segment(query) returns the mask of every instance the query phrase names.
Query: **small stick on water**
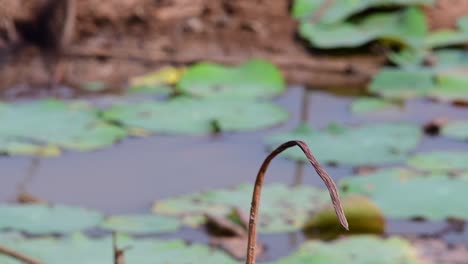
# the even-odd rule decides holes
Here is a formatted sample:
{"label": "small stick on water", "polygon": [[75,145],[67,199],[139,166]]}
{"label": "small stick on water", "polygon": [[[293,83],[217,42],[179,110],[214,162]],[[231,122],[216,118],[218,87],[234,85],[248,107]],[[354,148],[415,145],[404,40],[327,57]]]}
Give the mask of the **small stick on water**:
{"label": "small stick on water", "polygon": [[13,250],[4,246],[0,245],[0,255],[2,254],[16,259],[24,263],[29,264],[43,264],[41,261],[34,259],[19,252]]}
{"label": "small stick on water", "polygon": [[292,140],[282,144],[267,156],[258,172],[254,188],[251,206],[248,235],[248,246],[247,251],[246,264],[255,264],[256,250],[256,231],[257,217],[261,193],[261,189],[263,185],[265,173],[271,161],[279,154],[285,150],[292,147],[297,146],[302,150],[318,174],[324,182],[330,194],[333,205],[337,216],[342,226],[348,231],[348,223],[341,204],[339,195],[335,184],[333,180],[321,166],[312,154],[309,148],[305,142],[296,140]]}

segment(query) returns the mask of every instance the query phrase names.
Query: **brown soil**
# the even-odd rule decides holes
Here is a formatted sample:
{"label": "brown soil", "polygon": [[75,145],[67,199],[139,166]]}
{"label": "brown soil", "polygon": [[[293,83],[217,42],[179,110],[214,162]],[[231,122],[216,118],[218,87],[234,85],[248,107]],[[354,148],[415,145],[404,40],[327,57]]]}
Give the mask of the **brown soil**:
{"label": "brown soil", "polygon": [[[279,66],[290,83],[298,83],[318,87],[345,86],[363,86],[371,76],[384,62],[384,57],[377,52],[373,54],[324,55],[307,48],[306,44],[296,36],[297,23],[289,15],[290,0],[269,1],[265,0],[212,1],[206,0],[45,0],[38,1],[22,0],[24,8],[15,7],[8,2],[19,0],[0,0],[0,5],[10,7],[9,16],[20,33],[17,41],[0,28],[0,90],[14,86],[18,87],[35,86],[41,87],[59,82],[75,88],[88,81],[105,81],[117,89],[123,86],[130,76],[144,73],[167,64],[180,65],[206,60],[229,64],[236,64],[253,57],[267,58]],[[10,89],[3,95],[18,96],[29,89]],[[76,17],[76,21],[68,21],[68,17]],[[33,20],[40,13],[39,19]]]}

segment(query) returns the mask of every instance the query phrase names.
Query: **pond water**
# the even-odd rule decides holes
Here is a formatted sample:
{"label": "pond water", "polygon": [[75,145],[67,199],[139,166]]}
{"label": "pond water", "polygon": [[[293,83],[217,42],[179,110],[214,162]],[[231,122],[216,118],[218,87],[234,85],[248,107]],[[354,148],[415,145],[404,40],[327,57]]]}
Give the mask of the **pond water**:
{"label": "pond water", "polygon": [[[288,121],[280,126],[266,130],[248,133],[223,134],[219,136],[184,137],[180,136],[153,136],[146,138],[126,139],[110,148],[90,153],[69,152],[57,158],[48,158],[37,160],[21,157],[0,157],[1,178],[0,193],[0,201],[14,201],[17,194],[18,187],[24,181],[27,191],[50,202],[78,205],[100,210],[106,213],[148,213],[155,200],[196,191],[234,186],[244,182],[253,183],[258,169],[267,153],[263,141],[265,137],[273,132],[290,130],[300,122],[302,109],[302,98],[305,92],[301,87],[291,87],[284,95],[274,100],[291,113]],[[353,97],[345,97],[319,91],[308,91],[307,119],[314,127],[321,128],[332,122],[348,124],[357,124],[380,121],[405,121],[414,122],[421,125],[437,117],[447,117],[453,119],[468,118],[467,109],[423,100],[407,101],[405,108],[388,110],[375,114],[353,114],[348,110]],[[387,228],[389,234],[418,235],[422,234],[439,236],[452,243],[468,243],[468,230],[463,232],[442,232],[448,224],[442,223],[399,221],[389,221]],[[281,182],[292,184],[299,182],[323,187],[323,183],[310,166],[302,168],[290,160],[279,158],[273,162],[266,178],[266,182]],[[299,232],[285,235],[261,235],[260,239],[266,243],[269,250],[264,259],[271,259],[286,255],[305,239]],[[468,150],[468,144],[453,140],[426,136],[416,151],[442,149],[459,150],[463,149]],[[209,242],[208,236],[201,230],[184,228],[180,232],[161,236],[183,238],[189,241]],[[327,166],[328,173],[336,180],[353,173],[352,168],[343,166],[333,167]]]}

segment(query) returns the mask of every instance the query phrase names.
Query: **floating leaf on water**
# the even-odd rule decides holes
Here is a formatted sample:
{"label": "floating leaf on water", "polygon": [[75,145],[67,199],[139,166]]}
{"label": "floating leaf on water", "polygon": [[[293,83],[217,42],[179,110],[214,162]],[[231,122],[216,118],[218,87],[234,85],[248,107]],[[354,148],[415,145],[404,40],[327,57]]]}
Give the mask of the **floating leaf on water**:
{"label": "floating leaf on water", "polygon": [[340,239],[330,243],[318,241],[312,241],[304,243],[296,252],[289,256],[275,262],[277,264],[302,264],[306,263],[323,264],[366,264],[370,263],[389,264],[399,263],[400,264],[419,264],[426,263],[419,259],[417,250],[407,241],[397,237],[392,237],[387,239],[383,239],[376,236],[366,235],[364,236],[356,236]]}
{"label": "floating leaf on water", "polygon": [[468,219],[468,203],[466,203],[468,196],[466,191],[468,188],[468,177],[454,177],[442,174],[441,175],[435,174],[426,175],[400,169],[386,169],[362,177],[356,176],[343,179],[340,184],[345,194],[361,194],[369,196],[378,206],[383,212],[386,217],[395,219],[414,218],[424,218],[432,220],[443,220],[449,218]]}
{"label": "floating leaf on water", "polygon": [[[329,203],[330,199],[326,190],[320,190],[316,188],[307,186],[293,187],[290,188],[280,184],[272,184],[264,187],[262,193],[262,205],[259,216],[259,232],[266,233],[271,233],[286,232],[298,230],[302,227],[310,213]],[[154,213],[181,217],[183,221],[188,221],[193,224],[195,222],[190,220],[194,217],[200,221],[198,224],[204,223],[206,219],[200,217],[207,213],[214,215],[228,216],[233,208],[239,208],[247,212],[251,203],[252,186],[245,184],[234,189],[222,190],[216,190],[191,194],[179,197],[162,200],[155,203],[153,209]]]}
{"label": "floating leaf on water", "polygon": [[428,51],[424,49],[406,47],[408,48],[401,48],[398,52],[394,52],[390,51],[388,55],[389,60],[398,66],[398,67],[406,69],[413,70],[420,68],[423,63],[425,58],[428,54]]}
{"label": "floating leaf on water", "polygon": [[351,228],[349,231],[344,230],[340,225],[333,208],[329,206],[313,214],[311,218],[307,222],[304,227],[304,231],[308,237],[318,237],[324,239],[330,239],[338,237],[339,235],[354,234],[383,234],[385,230],[385,220],[383,215],[379,208],[374,203],[364,196],[352,195],[343,198],[342,202],[345,213]]}
{"label": "floating leaf on water", "polygon": [[456,121],[450,122],[442,127],[442,131],[441,132],[443,136],[460,140],[468,140],[468,120],[460,120]]}
{"label": "floating leaf on water", "polygon": [[[4,239],[0,240],[1,244],[25,254],[48,264],[61,264],[65,263],[70,264],[100,264],[113,263],[113,246],[110,238],[92,239],[86,237],[80,234],[75,234],[69,238],[61,239],[46,238],[26,239]],[[180,240],[167,240],[145,239],[137,240],[119,237],[118,242],[120,248],[124,245],[132,248],[125,252],[125,263],[130,264],[163,264],[210,263],[217,264],[222,263],[233,264],[237,262],[222,252],[214,250],[207,246],[198,244],[194,244],[188,245],[184,242]],[[5,264],[23,264],[15,259],[0,254],[0,263]]]}
{"label": "floating leaf on water", "polygon": [[408,165],[409,165],[417,169],[436,172],[453,172],[465,170],[468,170],[468,152],[460,151],[432,151],[434,152],[423,153],[419,153],[412,157],[408,161]]}
{"label": "floating leaf on water", "polygon": [[286,120],[288,115],[283,109],[273,104],[265,102],[256,102],[249,100],[217,99],[195,99],[184,97],[178,97],[166,102],[145,102],[141,103],[116,106],[104,112],[103,117],[109,120],[117,121],[130,128],[138,128],[147,130],[158,133],[179,134],[204,134],[214,132],[213,122],[215,122],[222,131],[246,131],[259,129],[269,127],[280,123]]}
{"label": "floating leaf on water", "polygon": [[437,83],[435,88],[428,92],[429,97],[435,98],[440,101],[449,102],[455,101],[460,102],[468,102],[468,77],[464,76],[465,77],[447,74],[442,74],[437,77]]}
{"label": "floating leaf on water", "polygon": [[468,43],[468,17],[463,17],[458,20],[457,24],[458,26],[458,30],[444,29],[433,32],[428,35],[426,42],[426,46],[429,48],[438,48],[446,46],[461,45]]}
{"label": "floating leaf on water", "polygon": [[438,48],[447,46],[460,45],[464,44],[468,42],[468,32],[461,32],[453,30],[446,29],[442,29],[444,30],[441,30],[430,33],[426,40],[426,47],[431,48]]}
{"label": "floating leaf on water", "polygon": [[84,151],[93,150],[111,145],[117,140],[123,138],[126,134],[124,130],[118,127],[106,123],[99,119],[96,112],[84,103],[66,103],[55,100],[43,100],[34,102],[10,104],[4,104],[0,113],[0,121],[2,125],[0,128],[0,152],[5,152],[8,154],[21,154],[49,156],[53,156],[59,153],[59,148],[63,148]]}
{"label": "floating leaf on water", "polygon": [[115,231],[129,233],[133,234],[150,233],[160,233],[177,231],[181,225],[180,221],[176,218],[172,217],[156,215],[120,215],[116,216],[111,216],[107,218],[101,225],[103,228]]}
{"label": "floating leaf on water", "polygon": [[387,68],[381,70],[373,77],[369,87],[369,91],[384,97],[400,99],[406,99],[425,95],[434,88],[433,73],[428,70],[404,70]]}
{"label": "floating leaf on water", "polygon": [[284,80],[280,71],[276,66],[267,61],[261,60],[252,60],[235,67],[231,67],[205,62],[197,64],[189,68],[183,75],[177,86],[179,91],[187,95],[195,97],[237,98],[248,99],[266,97],[270,97],[281,94],[285,89]]}
{"label": "floating leaf on water", "polygon": [[364,97],[360,98],[354,99],[351,105],[351,111],[354,113],[373,113],[376,111],[384,110],[390,108],[395,107],[395,104],[389,101],[383,99],[377,98],[367,97]]}
{"label": "floating leaf on water", "polygon": [[95,211],[77,207],[71,207],[59,205],[33,204],[16,205],[10,204],[0,205],[0,230],[8,229],[22,231],[32,234],[42,234],[69,233],[83,230],[97,226],[101,221],[103,217],[100,213]]}
{"label": "floating leaf on water", "polygon": [[457,68],[457,67],[468,68],[468,51],[460,49],[442,49],[434,51],[434,55],[436,62],[436,67],[440,69],[440,68],[444,69]]}
{"label": "floating leaf on water", "polygon": [[379,39],[414,48],[422,48],[427,29],[426,19],[422,11],[417,8],[408,8],[402,11],[390,13],[378,13],[367,16],[357,23],[345,22],[334,24],[314,24],[310,22],[301,22],[299,29],[299,34],[308,41],[313,47],[322,48],[353,48],[361,46],[375,40]]}
{"label": "floating leaf on water", "polygon": [[372,8],[398,6],[406,6],[420,4],[430,4],[434,2],[434,0],[371,0],[349,1],[335,1],[327,3],[327,0],[297,0],[293,1],[292,14],[296,19],[309,19],[314,17],[317,12],[322,8],[324,4],[328,6],[324,10],[320,20],[317,22],[328,24],[342,21],[355,14],[366,10]]}
{"label": "floating leaf on water", "polygon": [[[330,127],[318,131],[311,129],[308,125],[304,124],[292,131],[271,136],[267,139],[267,143],[270,147],[274,147],[280,143],[292,139],[305,141],[310,146],[318,160],[322,162],[335,163],[347,165],[373,165],[400,162],[405,160],[409,151],[415,148],[419,143],[421,136],[421,130],[416,126],[411,124],[401,123],[382,123],[380,124],[371,124],[358,127],[342,127],[340,133],[335,133],[336,130]],[[284,152],[285,156],[295,160],[306,161],[300,150],[292,149]]]}

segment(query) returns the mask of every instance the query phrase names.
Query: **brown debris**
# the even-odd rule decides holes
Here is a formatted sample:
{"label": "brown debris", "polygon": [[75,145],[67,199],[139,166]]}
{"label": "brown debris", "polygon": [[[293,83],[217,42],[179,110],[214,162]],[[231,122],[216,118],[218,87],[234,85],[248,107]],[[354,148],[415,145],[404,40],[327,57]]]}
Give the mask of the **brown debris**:
{"label": "brown debris", "polygon": [[465,245],[449,245],[445,243],[439,239],[427,239],[429,238],[419,239],[415,238],[410,240],[417,249],[419,254],[419,257],[432,263],[449,264],[466,264],[468,259],[468,247]]}
{"label": "brown debris", "polygon": [[47,204],[47,201],[39,197],[33,195],[27,192],[20,192],[17,197],[17,202],[21,204]]}
{"label": "brown debris", "polygon": [[[248,226],[248,217],[246,218],[247,214],[237,207],[232,212],[231,216],[240,221],[240,223],[232,221],[229,216],[224,217],[211,214],[205,214],[207,221],[206,225],[210,234],[212,235],[210,243],[214,246],[219,247],[233,257],[239,260],[244,260],[248,242],[248,234],[247,230]],[[257,257],[264,253],[264,246],[261,244],[257,244],[258,251],[256,253]]]}
{"label": "brown debris", "polygon": [[447,118],[443,117],[437,117],[439,118],[434,118],[434,119],[425,124],[423,128],[425,133],[428,135],[435,136],[440,134],[440,131],[443,126],[448,123],[449,120]]}

